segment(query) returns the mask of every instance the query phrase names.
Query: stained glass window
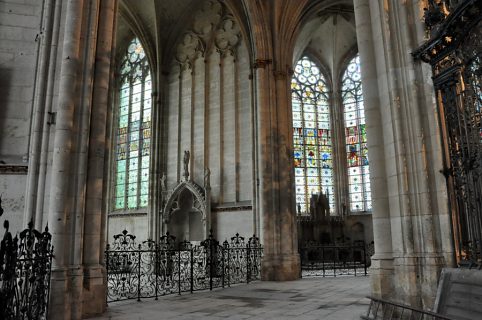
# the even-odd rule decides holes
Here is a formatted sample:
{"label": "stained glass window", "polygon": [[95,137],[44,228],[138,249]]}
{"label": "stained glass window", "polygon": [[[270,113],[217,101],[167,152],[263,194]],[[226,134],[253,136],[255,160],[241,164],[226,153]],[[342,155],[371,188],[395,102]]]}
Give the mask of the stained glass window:
{"label": "stained glass window", "polygon": [[292,94],[292,104],[294,151],[294,158],[296,193],[296,202],[302,213],[308,213],[311,195],[322,192],[329,197],[330,211],[334,211],[335,200],[334,196],[333,183],[332,138],[328,89],[326,82],[318,66],[305,56],[297,62],[291,84]]}
{"label": "stained glass window", "polygon": [[355,56],[349,63],[342,79],[342,96],[344,108],[344,112],[346,148],[350,211],[354,212],[359,211],[371,211],[372,207],[371,198],[371,193],[369,177],[369,162],[367,150],[367,140],[361,78],[359,57]]}
{"label": "stained glass window", "polygon": [[151,95],[152,85],[148,61],[144,50],[139,40],[135,38],[129,45],[120,65],[120,80],[119,103],[117,111],[115,142],[116,143],[115,152],[114,210],[129,210],[146,207],[148,203],[150,146],[151,136]]}

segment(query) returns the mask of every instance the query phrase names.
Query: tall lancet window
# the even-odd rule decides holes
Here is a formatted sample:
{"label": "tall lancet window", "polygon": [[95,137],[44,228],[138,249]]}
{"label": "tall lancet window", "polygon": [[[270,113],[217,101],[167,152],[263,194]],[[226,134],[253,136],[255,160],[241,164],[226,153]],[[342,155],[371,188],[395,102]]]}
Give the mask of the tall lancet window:
{"label": "tall lancet window", "polygon": [[120,88],[116,121],[115,142],[115,178],[114,185],[115,191],[114,210],[130,210],[147,207],[148,203],[149,183],[150,144],[151,138],[151,92],[152,88],[151,77],[148,60],[139,39],[135,38],[130,43],[120,65]]}
{"label": "tall lancet window", "polygon": [[292,96],[293,129],[294,149],[294,159],[297,207],[304,213],[309,212],[310,196],[322,192],[329,197],[330,211],[334,211],[335,200],[333,186],[332,136],[330,117],[329,98],[329,91],[324,77],[315,63],[305,56],[299,60],[296,65],[291,84]]}
{"label": "tall lancet window", "polygon": [[367,140],[361,78],[359,57],[355,56],[349,63],[342,79],[342,96],[344,108],[345,131],[347,163],[350,208],[350,212],[369,211],[372,209],[370,184],[369,177],[369,164],[367,148]]}

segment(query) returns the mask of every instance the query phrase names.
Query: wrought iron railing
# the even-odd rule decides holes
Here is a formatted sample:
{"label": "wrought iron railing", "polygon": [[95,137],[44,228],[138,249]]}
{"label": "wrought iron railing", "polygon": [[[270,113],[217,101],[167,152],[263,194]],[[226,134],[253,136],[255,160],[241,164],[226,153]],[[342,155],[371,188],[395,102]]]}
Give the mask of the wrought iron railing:
{"label": "wrought iron railing", "polygon": [[461,265],[482,265],[482,0],[442,1],[429,0],[424,19],[431,38],[413,53],[414,57],[432,65],[434,85],[437,101],[444,156],[444,167],[441,171],[446,177],[450,210],[452,218],[452,229],[457,261]]}
{"label": "wrought iron railing", "polygon": [[384,320],[405,319],[409,320],[413,319],[420,320],[456,320],[454,319],[443,315],[428,311],[423,310],[406,305],[372,297],[366,297],[371,300],[366,314],[361,316],[361,319],[366,320]]}
{"label": "wrought iron railing", "polygon": [[138,243],[135,236],[124,230],[121,234],[115,235],[113,244],[108,245],[105,253],[108,284],[107,302],[131,299],[152,298],[170,294],[178,294],[227,286],[238,283],[249,282],[260,278],[260,270],[262,255],[262,247],[258,238],[254,236],[246,240],[237,233],[229,242],[225,241],[221,246],[212,234],[198,245],[187,241],[179,242],[169,233],[161,237],[158,243],[150,240]]}
{"label": "wrought iron railing", "polygon": [[48,315],[48,309],[49,293],[53,248],[51,244],[51,235],[48,231],[48,228],[42,233],[34,229],[32,223],[29,223],[28,228],[24,230],[17,236],[13,238],[9,230],[8,220],[4,222],[5,233],[0,246],[0,319],[10,320],[11,319],[47,319]]}
{"label": "wrought iron railing", "polygon": [[316,243],[307,243],[299,248],[301,263],[301,277],[321,277],[349,275],[355,276],[368,274],[367,270],[371,263],[370,257],[373,252],[373,244],[365,245],[324,245]]}

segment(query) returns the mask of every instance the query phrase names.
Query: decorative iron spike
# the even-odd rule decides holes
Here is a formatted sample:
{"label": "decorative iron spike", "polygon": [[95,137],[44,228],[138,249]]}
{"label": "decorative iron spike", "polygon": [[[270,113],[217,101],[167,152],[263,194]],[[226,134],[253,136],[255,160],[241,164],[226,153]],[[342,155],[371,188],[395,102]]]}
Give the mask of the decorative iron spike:
{"label": "decorative iron spike", "polygon": [[435,26],[439,24],[445,19],[445,15],[441,7],[441,3],[436,3],[435,0],[428,0],[428,8],[424,8],[425,13],[424,14],[424,22],[428,30],[432,30]]}

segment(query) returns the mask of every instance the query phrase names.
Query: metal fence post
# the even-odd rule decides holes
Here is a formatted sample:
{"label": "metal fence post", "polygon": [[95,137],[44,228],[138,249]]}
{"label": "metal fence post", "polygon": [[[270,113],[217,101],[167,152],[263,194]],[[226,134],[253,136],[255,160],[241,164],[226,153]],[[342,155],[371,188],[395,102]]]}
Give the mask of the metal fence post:
{"label": "metal fence post", "polygon": [[110,264],[109,263],[110,261],[109,256],[109,252],[110,246],[108,243],[106,246],[105,256],[106,262],[105,261],[106,266],[106,270],[107,284],[107,289],[106,287],[107,293],[105,299],[106,299],[106,303],[108,302],[109,290],[109,285],[108,287],[109,279],[109,268]]}
{"label": "metal fence post", "polygon": [[364,264],[364,274],[366,277],[367,273],[367,261],[366,246],[363,246],[363,250]]}
{"label": "metal fence post", "polygon": [[226,269],[227,267],[227,279],[228,287],[230,287],[230,281],[231,275],[230,270],[231,272],[230,265],[230,249],[229,244],[227,240],[225,240],[225,241],[223,244],[223,250],[226,250],[227,254],[227,264]]}
{"label": "metal fence post", "polygon": [[192,246],[190,249],[190,292],[193,293],[194,281],[194,254]]}
{"label": "metal fence post", "polygon": [[246,264],[247,268],[246,272],[247,282],[248,284],[250,281],[250,245],[249,240],[246,247],[246,260],[247,260]]}
{"label": "metal fence post", "polygon": [[181,248],[179,247],[177,251],[178,251],[178,295],[181,295]]}
{"label": "metal fence post", "polygon": [[351,255],[352,259],[351,259],[353,263],[354,270],[354,274],[356,277],[356,263],[354,255],[355,251],[353,250],[356,248],[352,247],[351,248]]}
{"label": "metal fence post", "polygon": [[225,286],[225,256],[224,248],[221,248],[222,256],[222,288],[226,287]]}
{"label": "metal fence post", "polygon": [[159,269],[159,250],[160,246],[156,243],[154,245],[154,250],[155,250],[154,254],[155,258],[154,267],[155,287],[155,300],[158,300],[158,287]]}
{"label": "metal fence post", "polygon": [[324,258],[325,254],[325,249],[326,248],[322,247],[322,263],[323,277],[325,277],[325,256]]}
{"label": "metal fence post", "polygon": [[138,254],[139,252],[138,259],[138,284],[137,288],[138,294],[138,301],[140,301],[141,289],[140,290],[141,278],[141,244],[139,244],[138,247]]}

